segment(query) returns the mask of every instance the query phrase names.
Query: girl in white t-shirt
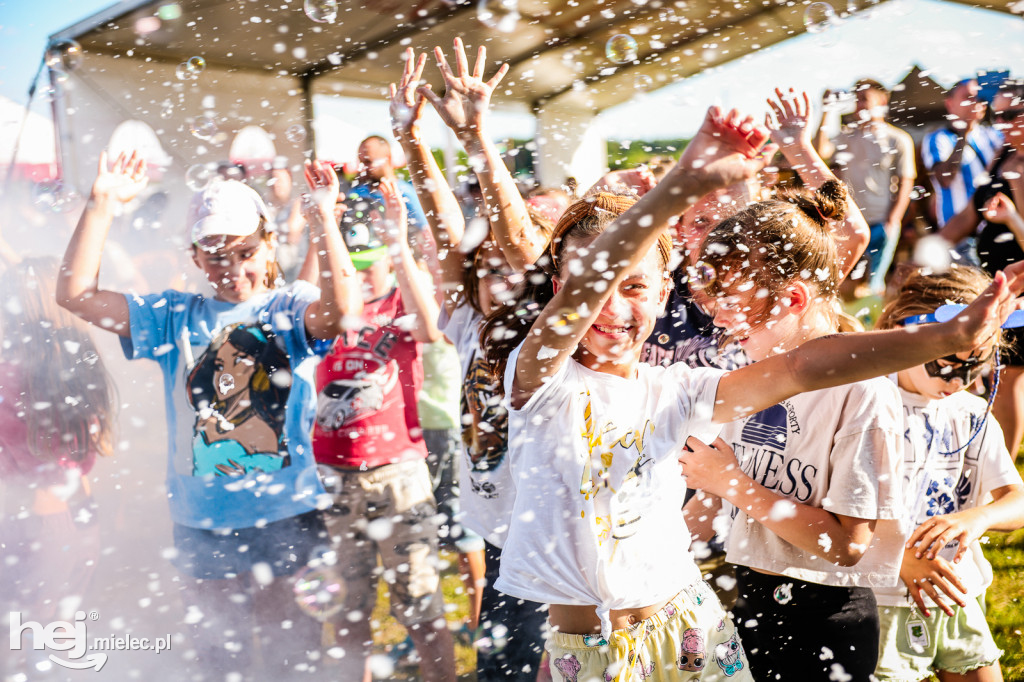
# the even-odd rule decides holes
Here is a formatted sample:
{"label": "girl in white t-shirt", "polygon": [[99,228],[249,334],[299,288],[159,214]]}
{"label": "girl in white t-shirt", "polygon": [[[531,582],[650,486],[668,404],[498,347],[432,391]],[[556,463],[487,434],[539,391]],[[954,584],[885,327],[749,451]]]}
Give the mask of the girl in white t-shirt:
{"label": "girl in white t-shirt", "polygon": [[[730,503],[726,560],[737,565],[738,597],[734,610],[754,675],[760,679],[825,680],[835,673],[866,681],[873,671],[878,639],[877,611],[871,587],[896,584],[903,539],[898,524],[900,495],[900,402],[895,386],[883,376],[801,393],[724,427],[721,440],[711,447],[696,443],[682,461],[689,485],[707,493],[688,504],[688,515],[708,521],[721,498]],[[842,184],[831,179],[816,192],[794,192],[751,206],[719,224],[705,239],[701,259],[718,276],[706,284],[705,293],[716,302],[715,323],[755,361],[753,371],[780,354],[838,331],[834,300],[841,277],[829,223],[843,218],[848,193]],[[878,362],[859,355],[854,359],[836,355],[837,368]]]}
{"label": "girl in white t-shirt", "polygon": [[[596,195],[571,206],[556,227],[551,249],[556,273],[552,300],[538,313],[524,306],[521,318],[532,322],[485,326],[485,343],[522,339],[509,357],[487,353],[502,366],[509,411],[509,459],[516,495],[497,588],[508,595],[549,604],[549,624],[556,630],[548,645],[555,680],[651,678],[752,679],[735,630],[693,562],[681,506],[685,489],[675,460],[688,435],[713,439],[719,424],[750,414],[800,393],[893,371],[954,350],[975,348],[1015,306],[1013,291],[1024,288],[1024,266],[999,279],[988,296],[955,321],[913,335],[903,330],[815,340],[801,348],[731,372],[675,366],[654,368],[639,362],[642,347],[667,297],[670,244],[664,227],[699,196],[750,177],[766,163],[760,149],[769,135],[749,118],[712,108],[675,169],[624,214],[613,195]],[[864,362],[841,363],[853,354]],[[495,319],[509,320],[501,310]]]}
{"label": "girl in white t-shirt", "polygon": [[[882,681],[921,680],[934,674],[953,673],[955,678],[976,682],[1002,679],[998,661],[1001,654],[986,623],[983,603],[985,590],[993,576],[977,539],[987,531],[1012,531],[1024,526],[1024,485],[1005,446],[1003,435],[985,400],[965,391],[987,367],[994,369],[992,397],[998,391],[998,337],[973,353],[953,355],[898,372],[896,378],[903,403],[905,430],[903,457],[904,503],[900,509],[903,528],[910,537],[901,558],[900,581],[896,587],[876,590],[881,628],[880,652],[875,677]],[[880,328],[928,324],[956,313],[959,307],[975,299],[991,282],[983,272],[969,267],[955,267],[945,274],[913,273],[878,319]],[[1017,313],[1004,326],[1024,326]]]}

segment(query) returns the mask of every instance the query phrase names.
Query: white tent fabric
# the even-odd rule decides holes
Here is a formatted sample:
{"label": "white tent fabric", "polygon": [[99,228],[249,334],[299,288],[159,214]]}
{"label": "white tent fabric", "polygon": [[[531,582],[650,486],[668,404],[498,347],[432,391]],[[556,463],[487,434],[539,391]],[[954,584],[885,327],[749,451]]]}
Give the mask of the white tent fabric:
{"label": "white tent fabric", "polygon": [[[18,148],[18,156],[16,160],[17,164],[51,165],[56,163],[54,127],[48,119],[30,110]],[[25,113],[24,106],[0,95],[0,165],[6,166],[10,163],[18,140],[18,135]]]}

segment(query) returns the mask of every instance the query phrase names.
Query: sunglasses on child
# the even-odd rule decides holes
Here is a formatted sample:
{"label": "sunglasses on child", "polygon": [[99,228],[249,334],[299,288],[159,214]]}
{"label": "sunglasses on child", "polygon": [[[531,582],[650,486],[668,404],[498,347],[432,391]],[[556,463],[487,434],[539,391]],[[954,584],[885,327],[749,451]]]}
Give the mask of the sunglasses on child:
{"label": "sunglasses on child", "polygon": [[[957,378],[961,379],[964,386],[970,385],[981,376],[986,365],[996,354],[994,347],[986,356],[982,357],[973,356],[966,359],[959,358],[955,354],[943,357],[929,362],[924,365],[926,371],[930,377],[939,378],[947,382]],[[944,365],[940,362],[949,363]]]}

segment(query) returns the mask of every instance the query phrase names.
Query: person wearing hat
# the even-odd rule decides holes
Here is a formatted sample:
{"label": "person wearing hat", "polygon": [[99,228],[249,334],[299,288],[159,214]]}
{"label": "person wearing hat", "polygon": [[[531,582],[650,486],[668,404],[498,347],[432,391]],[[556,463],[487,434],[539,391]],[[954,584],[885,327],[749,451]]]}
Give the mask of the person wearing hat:
{"label": "person wearing hat", "polygon": [[[99,288],[98,279],[103,246],[117,205],[131,200],[147,185],[146,163],[138,153],[120,155],[110,168],[103,153],[88,204],[66,250],[56,294],[58,303],[86,321],[117,334],[128,359],[151,359],[162,369],[168,428],[167,488],[174,535],[173,563],[183,574],[184,603],[198,608],[203,618],[190,623],[196,655],[186,677],[222,678],[230,672],[251,679],[295,679],[296,670],[313,671],[318,660],[321,626],[299,609],[289,580],[313,558],[314,548],[324,543],[324,525],[319,507],[324,491],[317,478],[309,436],[315,410],[313,374],[318,356],[315,342],[334,339],[342,330],[342,320],[363,310],[357,279],[332,213],[339,188],[331,167],[307,162],[306,175],[313,193],[305,213],[320,265],[320,289],[306,282],[277,287],[275,241],[264,202],[254,190],[235,180],[216,180],[195,199],[190,230],[192,257],[213,291],[199,294],[170,290],[142,297]],[[251,643],[258,637],[263,665],[256,667]]]}
{"label": "person wearing hat", "polygon": [[389,585],[392,614],[408,631],[419,655],[424,681],[455,681],[454,644],[447,626],[438,565],[438,534],[440,521],[426,462],[427,452],[416,407],[423,380],[421,345],[441,339],[436,323],[439,311],[430,283],[422,278],[408,242],[406,207],[395,181],[385,177],[379,182],[383,203],[368,198],[349,200],[341,219],[342,234],[362,284],[363,312],[358,325],[342,334],[316,371],[317,413],[312,446],[334,499],[325,519],[348,589],[343,609],[333,618],[338,646],[346,651],[341,679],[369,680],[368,661],[373,640],[370,622],[377,597],[378,557]]}

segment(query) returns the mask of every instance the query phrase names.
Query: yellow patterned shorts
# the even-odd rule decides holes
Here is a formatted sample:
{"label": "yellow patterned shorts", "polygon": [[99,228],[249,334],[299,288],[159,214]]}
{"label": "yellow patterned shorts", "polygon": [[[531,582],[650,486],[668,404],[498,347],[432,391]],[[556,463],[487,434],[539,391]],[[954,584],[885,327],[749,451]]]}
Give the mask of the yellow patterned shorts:
{"label": "yellow patterned shorts", "polygon": [[582,682],[590,680],[605,682],[633,680],[687,682],[752,681],[747,660],[730,615],[725,612],[714,592],[706,582],[698,581],[684,589],[656,614],[628,628],[613,631],[607,641],[599,635],[575,635],[553,632],[547,646],[553,682]]}

